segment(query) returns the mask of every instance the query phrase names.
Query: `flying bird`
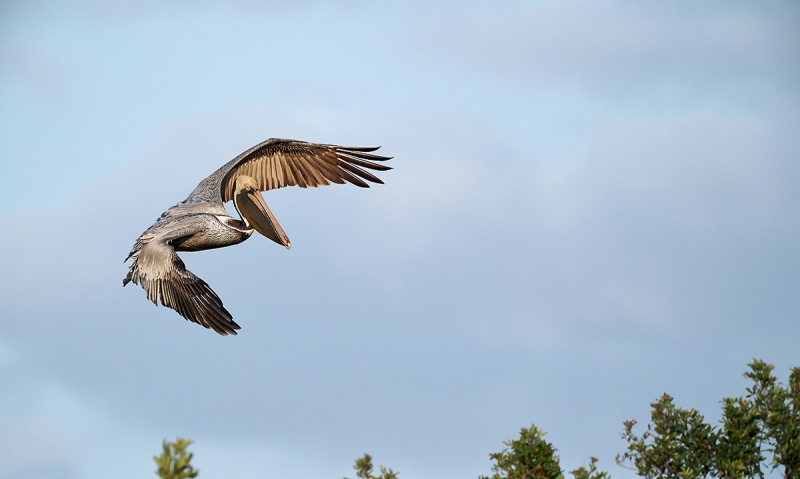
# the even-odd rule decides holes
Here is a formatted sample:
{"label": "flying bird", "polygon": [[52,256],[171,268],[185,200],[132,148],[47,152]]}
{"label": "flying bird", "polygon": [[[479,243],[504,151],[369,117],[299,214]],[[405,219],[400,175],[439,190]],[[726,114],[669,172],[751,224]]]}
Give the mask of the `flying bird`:
{"label": "flying bird", "polygon": [[[290,241],[263,199],[261,192],[295,185],[302,188],[349,183],[366,188],[369,182],[384,184],[381,180],[364,169],[384,171],[392,168],[378,163],[392,158],[371,154],[380,147],[347,147],[283,139],[269,139],[249,149],[224,165],[199,183],[187,199],[168,209],[136,241],[125,261],[134,258],[122,286],[132,282],[141,285],[152,302],[173,309],[186,319],[211,329],[221,335],[235,334],[240,327],[208,284],[186,268],[177,251],[198,251],[240,244],[256,232],[289,249]],[[230,217],[223,204],[232,200],[241,220]]]}

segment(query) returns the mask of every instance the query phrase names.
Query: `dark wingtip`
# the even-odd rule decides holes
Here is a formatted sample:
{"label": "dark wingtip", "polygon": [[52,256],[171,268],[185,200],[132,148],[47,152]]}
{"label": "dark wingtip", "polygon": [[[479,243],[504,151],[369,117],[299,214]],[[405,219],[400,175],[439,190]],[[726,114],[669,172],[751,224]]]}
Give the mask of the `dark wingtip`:
{"label": "dark wingtip", "polygon": [[229,325],[228,325],[230,329],[229,333],[232,335],[238,335],[237,330],[240,330],[241,328],[236,322],[231,319]]}
{"label": "dark wingtip", "polygon": [[372,152],[377,150],[381,148],[381,146],[371,147],[355,147],[343,146],[339,146],[338,148],[343,150],[347,150],[363,152]]}

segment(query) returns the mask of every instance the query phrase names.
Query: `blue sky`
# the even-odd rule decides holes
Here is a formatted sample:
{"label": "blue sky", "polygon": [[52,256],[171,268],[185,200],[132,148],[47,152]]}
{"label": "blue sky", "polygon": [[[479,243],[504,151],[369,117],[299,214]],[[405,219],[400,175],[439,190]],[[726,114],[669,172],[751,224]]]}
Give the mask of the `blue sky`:
{"label": "blue sky", "polygon": [[[569,470],[594,457],[616,477],[632,477],[612,461],[623,450],[622,420],[649,418],[649,404],[665,391],[716,421],[721,397],[744,393],[746,364],[754,357],[774,363],[781,378],[800,361],[800,257],[797,245],[800,213],[800,10],[795,2],[659,2],[251,2],[64,1],[0,2],[0,375],[0,476],[14,478],[148,477],[162,438],[191,437],[201,477],[352,477],[351,462],[366,451],[407,478],[473,477],[490,472],[489,455],[531,422],[546,430]],[[264,196],[293,242],[288,252],[260,236],[234,248],[182,255],[188,268],[210,283],[242,327],[240,336],[223,338],[146,301],[141,288],[120,286],[127,269],[122,261],[136,238],[164,209],[185,198],[198,182],[238,153],[271,136],[350,145],[381,145],[395,169],[382,175],[387,184],[366,190],[346,186],[272,191]]]}

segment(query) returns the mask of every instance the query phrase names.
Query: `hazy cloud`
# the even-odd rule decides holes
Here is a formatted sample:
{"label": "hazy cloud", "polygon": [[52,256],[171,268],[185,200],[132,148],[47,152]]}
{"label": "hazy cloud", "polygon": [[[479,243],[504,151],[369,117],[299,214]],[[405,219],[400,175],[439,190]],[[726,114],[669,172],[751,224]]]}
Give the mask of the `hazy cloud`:
{"label": "hazy cloud", "polygon": [[663,92],[696,101],[697,90],[705,91],[742,82],[746,84],[770,82],[790,89],[800,77],[800,39],[796,27],[800,12],[794,5],[787,2],[764,5],[758,7],[715,3],[699,5],[689,2],[674,2],[646,8],[634,2],[538,2],[534,3],[508,3],[492,8],[465,10],[418,25],[410,34],[413,44],[439,61],[499,78],[556,82],[571,81],[616,94],[646,91],[654,85],[666,86],[676,81],[685,82],[678,91]]}

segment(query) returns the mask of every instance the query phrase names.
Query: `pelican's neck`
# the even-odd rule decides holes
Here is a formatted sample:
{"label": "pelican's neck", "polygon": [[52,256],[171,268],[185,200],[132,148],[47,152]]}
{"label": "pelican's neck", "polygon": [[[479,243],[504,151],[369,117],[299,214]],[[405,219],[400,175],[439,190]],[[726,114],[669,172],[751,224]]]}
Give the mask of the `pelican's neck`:
{"label": "pelican's neck", "polygon": [[247,228],[252,229],[252,224],[251,226],[245,216],[241,212],[239,208],[238,199],[238,194],[234,194],[233,199],[234,205],[238,215],[240,216],[241,221]]}
{"label": "pelican's neck", "polygon": [[[241,211],[239,207],[238,200],[238,194],[234,194],[233,198],[234,206],[241,220],[238,221],[231,217],[228,217],[228,221],[226,224],[230,227],[245,234],[248,239],[253,233],[255,231],[253,226],[249,222],[246,217]],[[239,225],[244,226],[240,227]],[[235,223],[239,223],[238,225]]]}
{"label": "pelican's neck", "polygon": [[245,234],[249,237],[254,232],[254,228],[245,221],[235,219],[228,215],[223,216],[221,215],[215,216],[219,222],[224,225],[232,229],[240,232]]}

